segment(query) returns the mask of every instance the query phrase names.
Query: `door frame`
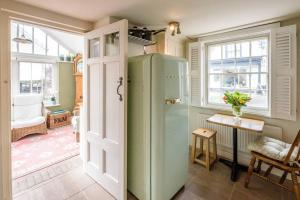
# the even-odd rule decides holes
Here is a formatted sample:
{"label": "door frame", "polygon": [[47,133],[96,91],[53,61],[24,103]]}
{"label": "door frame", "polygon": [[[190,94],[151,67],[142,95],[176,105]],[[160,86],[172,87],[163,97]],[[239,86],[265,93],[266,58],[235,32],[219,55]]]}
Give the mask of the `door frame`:
{"label": "door frame", "polygon": [[10,33],[11,21],[14,20],[38,25],[81,35],[93,28],[91,23],[80,20],[70,17],[62,15],[46,10],[30,6],[16,2],[5,1],[0,3],[0,25],[1,29],[0,34],[0,104],[0,179],[0,199],[7,200],[12,200],[12,188],[11,165],[11,88],[11,64]]}

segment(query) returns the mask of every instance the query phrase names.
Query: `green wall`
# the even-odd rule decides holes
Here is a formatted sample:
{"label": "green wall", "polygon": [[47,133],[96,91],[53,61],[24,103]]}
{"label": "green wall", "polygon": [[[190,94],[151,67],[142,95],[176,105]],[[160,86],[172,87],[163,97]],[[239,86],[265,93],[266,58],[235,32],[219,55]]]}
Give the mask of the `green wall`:
{"label": "green wall", "polygon": [[49,107],[47,108],[51,111],[59,110],[60,109],[67,110],[72,112],[74,107],[75,95],[75,80],[73,74],[73,63],[69,62],[60,62],[58,63],[59,77],[59,106]]}

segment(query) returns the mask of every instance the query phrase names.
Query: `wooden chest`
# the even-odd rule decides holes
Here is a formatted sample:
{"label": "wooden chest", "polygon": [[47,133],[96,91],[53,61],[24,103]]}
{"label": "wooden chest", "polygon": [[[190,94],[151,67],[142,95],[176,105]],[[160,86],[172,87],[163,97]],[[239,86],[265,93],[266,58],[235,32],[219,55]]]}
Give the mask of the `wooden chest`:
{"label": "wooden chest", "polygon": [[47,126],[50,130],[51,129],[63,126],[70,125],[71,123],[71,113],[68,111],[66,111],[62,113],[52,113],[48,114],[47,119]]}

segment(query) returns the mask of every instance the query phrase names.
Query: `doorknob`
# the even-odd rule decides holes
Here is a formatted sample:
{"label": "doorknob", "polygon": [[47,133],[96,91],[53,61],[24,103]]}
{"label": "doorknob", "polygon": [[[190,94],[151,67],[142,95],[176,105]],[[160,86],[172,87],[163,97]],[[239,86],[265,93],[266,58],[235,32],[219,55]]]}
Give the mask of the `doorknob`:
{"label": "doorknob", "polygon": [[119,95],[119,100],[122,101],[123,100],[122,96],[123,95],[119,93],[119,88],[122,86],[123,82],[123,77],[119,77],[119,79],[118,84],[119,84],[117,88],[117,95]]}

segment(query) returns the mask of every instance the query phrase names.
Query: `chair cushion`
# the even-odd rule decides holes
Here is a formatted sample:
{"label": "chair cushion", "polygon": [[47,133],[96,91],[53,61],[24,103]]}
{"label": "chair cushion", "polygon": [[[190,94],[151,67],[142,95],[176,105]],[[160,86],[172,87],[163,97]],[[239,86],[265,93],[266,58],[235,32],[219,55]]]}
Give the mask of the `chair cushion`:
{"label": "chair cushion", "polygon": [[45,122],[45,117],[41,116],[33,118],[29,119],[21,120],[12,121],[12,125],[11,123],[12,128],[22,128],[29,127],[37,125],[39,125]]}
{"label": "chair cushion", "polygon": [[[282,141],[272,138],[264,136],[259,136],[254,142],[249,144],[248,149],[251,151],[256,152],[268,157],[276,160],[283,161],[286,157],[291,146],[291,144],[286,143]],[[296,158],[298,150],[298,146],[297,148],[296,146],[290,158],[290,160],[294,160]]]}
{"label": "chair cushion", "polygon": [[42,116],[42,95],[18,95],[13,97],[12,115],[12,119],[13,121],[18,120],[28,120],[33,118]]}
{"label": "chair cushion", "polygon": [[26,95],[26,94],[24,95],[15,95],[12,100],[13,100],[13,105],[18,106],[24,106],[29,105],[38,104],[42,103],[43,99],[43,96],[40,94],[30,94]]}

